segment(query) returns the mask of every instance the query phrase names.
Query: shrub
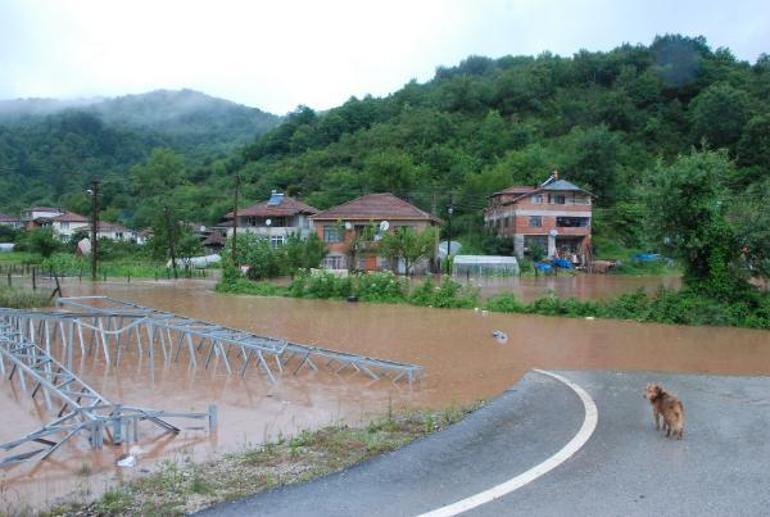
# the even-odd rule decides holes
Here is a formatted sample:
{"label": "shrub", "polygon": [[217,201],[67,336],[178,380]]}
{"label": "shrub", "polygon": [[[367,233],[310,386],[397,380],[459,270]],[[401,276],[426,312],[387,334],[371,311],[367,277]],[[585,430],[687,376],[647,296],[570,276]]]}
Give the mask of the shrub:
{"label": "shrub", "polygon": [[394,274],[390,272],[376,272],[378,273],[360,274],[355,276],[355,283],[354,292],[362,301],[394,303],[404,301],[408,288],[404,279],[400,279]]}
{"label": "shrub", "polygon": [[430,277],[413,291],[409,298],[410,303],[421,306],[430,306],[440,308],[470,308],[475,306],[478,302],[478,292],[469,290],[465,288],[460,284],[454,281],[449,276],[444,276],[437,287]]}

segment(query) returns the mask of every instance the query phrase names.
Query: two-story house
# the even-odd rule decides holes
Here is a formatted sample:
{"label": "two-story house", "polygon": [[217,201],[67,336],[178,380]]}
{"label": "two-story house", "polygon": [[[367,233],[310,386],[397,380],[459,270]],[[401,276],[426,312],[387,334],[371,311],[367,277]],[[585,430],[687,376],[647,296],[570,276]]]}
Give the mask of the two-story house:
{"label": "two-story house", "polygon": [[[337,270],[352,269],[364,271],[395,269],[401,272],[402,266],[389,264],[386,258],[378,255],[373,244],[381,237],[382,233],[403,226],[409,226],[419,232],[440,222],[432,215],[389,193],[378,193],[363,196],[311,216],[317,235],[327,243],[328,254],[324,260],[324,267]],[[424,271],[427,267],[427,262],[415,265],[415,271]],[[360,245],[362,249],[357,253],[350,253],[353,245]],[[356,264],[348,263],[355,256]]]}
{"label": "two-story house", "polygon": [[2,213],[0,213],[0,225],[8,227],[14,229],[21,229],[24,225],[22,220],[18,217],[9,215]]}
{"label": "two-story house", "polygon": [[35,207],[23,211],[23,217],[27,231],[39,228],[51,228],[55,236],[60,239],[65,241],[71,238],[73,234],[80,230],[87,230],[89,226],[89,221],[88,217],[61,209],[46,207]]}
{"label": "two-story house", "polygon": [[[313,226],[310,219],[312,215],[318,213],[317,209],[298,200],[292,198],[274,190],[268,200],[239,210],[237,214],[237,223],[238,231],[246,231],[255,233],[269,239],[274,247],[282,245],[291,234],[297,234],[304,239],[313,232]],[[228,226],[227,235],[232,236],[234,212],[230,212],[224,216]]]}
{"label": "two-story house", "polygon": [[539,246],[552,258],[557,256],[568,257],[577,256],[582,263],[589,250],[591,235],[592,203],[594,195],[568,181],[559,178],[559,172],[555,170],[548,179],[538,186],[513,186],[489,196],[484,218],[486,226],[500,236],[513,239],[514,253],[520,258],[535,246]]}

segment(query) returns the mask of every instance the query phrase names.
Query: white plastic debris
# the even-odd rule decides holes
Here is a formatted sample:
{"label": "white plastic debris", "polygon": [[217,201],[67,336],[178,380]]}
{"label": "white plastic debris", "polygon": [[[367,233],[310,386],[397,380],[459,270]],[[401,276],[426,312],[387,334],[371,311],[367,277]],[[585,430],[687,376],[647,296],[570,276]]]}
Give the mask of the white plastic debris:
{"label": "white plastic debris", "polygon": [[585,319],[591,321],[595,319],[596,318],[592,316],[588,316],[586,317],[585,318]]}
{"label": "white plastic debris", "polygon": [[135,467],[137,462],[135,456],[131,455],[126,455],[128,456],[123,457],[117,461],[117,466],[125,468],[130,468]]}
{"label": "white plastic debris", "polygon": [[492,335],[499,343],[503,344],[507,343],[508,339],[508,337],[506,333],[500,330],[493,330]]}

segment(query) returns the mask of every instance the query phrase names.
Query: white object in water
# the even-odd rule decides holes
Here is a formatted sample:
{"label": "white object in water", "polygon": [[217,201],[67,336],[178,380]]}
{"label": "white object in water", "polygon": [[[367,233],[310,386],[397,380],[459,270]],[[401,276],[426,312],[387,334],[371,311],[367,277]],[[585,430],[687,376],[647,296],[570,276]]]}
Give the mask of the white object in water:
{"label": "white object in water", "polygon": [[136,461],[136,457],[132,455],[129,455],[122,458],[117,461],[117,466],[125,468],[128,468],[135,467],[137,462]]}
{"label": "white object in water", "polygon": [[508,339],[508,338],[507,334],[502,331],[498,330],[493,330],[492,335],[498,342],[502,344],[507,343]]}
{"label": "white object in water", "polygon": [[475,307],[474,310],[474,312],[479,313],[477,312],[481,312],[480,311],[479,307]]}
{"label": "white object in water", "polygon": [[585,319],[591,321],[595,319],[596,318],[592,316],[588,316],[586,317],[585,318]]}
{"label": "white object in water", "polygon": [[488,310],[482,310],[481,312],[483,316],[487,316],[488,314]]}

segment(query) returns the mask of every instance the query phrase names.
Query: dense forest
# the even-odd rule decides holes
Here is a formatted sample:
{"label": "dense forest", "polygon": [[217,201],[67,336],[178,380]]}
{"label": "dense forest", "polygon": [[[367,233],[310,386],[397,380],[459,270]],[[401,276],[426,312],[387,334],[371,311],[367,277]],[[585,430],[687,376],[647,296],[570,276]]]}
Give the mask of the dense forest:
{"label": "dense forest", "polygon": [[[544,180],[552,169],[598,195],[594,232],[632,247],[644,245],[640,219],[640,192],[650,171],[696,149],[723,149],[732,162],[721,180],[736,199],[763,199],[770,191],[770,57],[764,55],[753,64],[737,60],[727,48],[711,49],[703,38],[670,35],[657,37],[650,45],[624,45],[608,52],[581,51],[570,58],[544,53],[538,56],[470,57],[454,67],[438,67],[433,79],[423,84],[412,81],[386,98],[354,98],[322,114],[301,106],[273,128],[227,156],[180,145],[160,130],[139,131],[128,123],[137,111],[128,107],[120,124],[91,112],[69,112],[49,116],[42,122],[26,122],[0,128],[0,210],[16,207],[17,200],[58,202],[69,208],[83,210],[83,178],[103,174],[106,215],[139,226],[148,224],[162,197],[188,219],[212,222],[231,207],[235,174],[241,177],[244,203],[264,199],[274,187],[323,209],[367,192],[390,191],[442,216],[452,194],[456,228],[469,234],[479,228],[486,195],[514,183],[532,184]],[[73,170],[84,171],[82,178],[71,174]],[[148,153],[150,147],[169,148]],[[35,173],[6,174],[7,170]]]}
{"label": "dense forest", "polygon": [[90,179],[102,179],[108,218],[131,221],[137,206],[131,187],[130,168],[147,160],[154,149],[167,148],[184,157],[182,166],[189,171],[207,167],[276,125],[281,120],[277,116],[190,90],[172,91],[161,90],[139,95],[131,95],[110,99],[86,99],[74,101],[62,101],[47,99],[27,99],[0,101],[0,211],[12,213],[29,204],[56,205],[83,212],[88,208],[83,192]]}

